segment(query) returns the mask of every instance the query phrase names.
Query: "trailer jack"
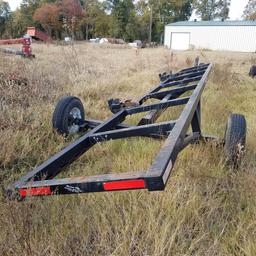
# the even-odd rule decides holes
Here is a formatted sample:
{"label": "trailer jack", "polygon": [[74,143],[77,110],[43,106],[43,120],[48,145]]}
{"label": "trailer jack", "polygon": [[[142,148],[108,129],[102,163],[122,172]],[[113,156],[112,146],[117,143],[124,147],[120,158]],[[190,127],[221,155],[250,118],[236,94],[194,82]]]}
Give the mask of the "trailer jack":
{"label": "trailer jack", "polygon": [[[124,104],[117,100],[113,100],[109,102],[110,109],[115,113],[107,121],[102,121],[85,119],[85,114],[82,102],[77,97],[69,96],[62,98],[58,103],[55,109],[52,120],[54,129],[66,136],[73,133],[82,132],[81,137],[31,171],[7,189],[7,193],[10,198],[22,199],[29,196],[40,196],[64,194],[72,194],[123,190],[146,189],[150,191],[164,190],[174,166],[178,154],[190,144],[203,140],[215,139],[215,137],[204,137],[201,130],[201,97],[213,64],[203,64],[184,69],[177,73],[162,76],[161,83],[144,95],[134,104]],[[117,174],[108,174],[56,179],[55,177],[65,168],[96,144],[102,142],[139,136],[166,140],[149,169],[138,172],[129,172]],[[229,118],[225,134],[224,149],[228,161],[236,168],[240,162],[238,155],[239,150],[245,146],[246,130],[246,122],[244,116],[237,114],[232,114]],[[175,106],[180,106],[184,107],[178,119],[155,123],[157,119],[165,110]],[[126,117],[139,113],[146,113],[136,126],[130,126],[123,123]],[[144,104],[148,99],[157,99],[158,103]],[[192,132],[188,133],[190,125]]]}

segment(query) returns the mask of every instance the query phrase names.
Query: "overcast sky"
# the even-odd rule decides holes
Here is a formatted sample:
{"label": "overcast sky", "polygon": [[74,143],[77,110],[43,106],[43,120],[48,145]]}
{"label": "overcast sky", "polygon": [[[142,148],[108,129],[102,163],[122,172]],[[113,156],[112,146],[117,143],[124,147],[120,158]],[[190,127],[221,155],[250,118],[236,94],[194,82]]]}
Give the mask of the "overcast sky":
{"label": "overcast sky", "polygon": [[[231,4],[229,16],[231,20],[241,19],[245,5],[248,3],[248,0],[231,0]],[[21,1],[22,0],[8,0],[6,1],[10,3],[9,4],[12,10],[15,10],[19,5]]]}

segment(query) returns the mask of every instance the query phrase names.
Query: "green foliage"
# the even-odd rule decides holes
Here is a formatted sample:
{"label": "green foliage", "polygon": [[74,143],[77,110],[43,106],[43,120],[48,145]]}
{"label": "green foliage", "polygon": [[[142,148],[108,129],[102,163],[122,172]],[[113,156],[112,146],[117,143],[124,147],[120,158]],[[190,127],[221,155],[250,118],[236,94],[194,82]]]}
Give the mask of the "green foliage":
{"label": "green foliage", "polygon": [[18,10],[13,13],[12,14],[12,19],[11,23],[12,31],[12,37],[19,37],[25,33],[26,27],[27,26],[26,21],[22,12],[20,11],[22,10]]}
{"label": "green foliage", "polygon": [[100,36],[109,36],[110,34],[110,29],[111,17],[105,12],[106,8],[104,4],[100,2],[92,0],[84,0],[82,4],[84,8],[85,12],[84,16],[80,23],[81,27],[81,31],[82,31],[86,40],[90,38],[92,38]]}
{"label": "green foliage", "polygon": [[[12,36],[21,36],[26,30],[26,26],[34,26],[45,30],[53,36],[62,37],[67,34],[71,34],[79,39],[87,39],[98,37],[110,37],[121,38],[127,41],[131,41],[138,39],[145,41],[151,40],[157,42],[162,42],[164,29],[165,24],[172,22],[183,20],[188,20],[191,15],[192,9],[192,0],[141,0],[137,1],[131,0],[106,0],[104,1],[96,0],[23,0],[19,9],[13,12],[11,22],[11,30],[8,26],[8,30]],[[60,24],[62,21],[62,27]]]}
{"label": "green foliage", "polygon": [[[163,0],[159,1],[153,0],[148,1],[140,0],[136,5],[138,14],[140,15],[145,32],[147,32],[150,26],[149,22],[151,13],[152,11],[152,41],[156,41],[159,42],[163,36],[164,29],[164,25],[173,22],[183,20],[188,20],[191,15],[192,9],[192,2],[189,0]],[[143,24],[143,20],[147,24]]]}
{"label": "green foliage", "polygon": [[134,20],[135,14],[135,7],[132,1],[133,0],[109,0],[109,4],[111,7],[111,14],[113,18],[112,23],[112,34],[114,37],[121,38],[123,37],[126,41],[128,38],[132,36],[129,34],[134,32],[132,26],[135,26],[135,18]]}
{"label": "green foliage", "polygon": [[22,18],[22,19],[24,26],[31,26],[35,25],[35,22],[33,20],[33,15],[37,8],[39,8],[41,4],[41,1],[39,0],[23,0],[20,6],[20,10]]}
{"label": "green foliage", "polygon": [[255,20],[256,18],[256,0],[249,0],[249,1],[245,8],[244,13],[244,17],[247,19],[251,20]]}
{"label": "green foliage", "polygon": [[229,14],[229,12],[230,0],[194,0],[194,7],[196,10],[196,14],[200,16],[202,20],[213,20],[217,18],[227,19]]}

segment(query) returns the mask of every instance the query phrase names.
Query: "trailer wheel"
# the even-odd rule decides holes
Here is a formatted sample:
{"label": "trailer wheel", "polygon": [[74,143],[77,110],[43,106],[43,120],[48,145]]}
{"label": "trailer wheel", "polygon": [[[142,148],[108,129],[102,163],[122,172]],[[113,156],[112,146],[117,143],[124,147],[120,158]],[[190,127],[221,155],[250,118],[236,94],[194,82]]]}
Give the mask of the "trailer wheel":
{"label": "trailer wheel", "polygon": [[246,121],[244,116],[239,114],[231,114],[228,119],[227,125],[226,128],[224,142],[225,140],[224,150],[226,158],[226,163],[232,167],[234,168],[238,168],[241,162],[242,156],[243,158],[245,148],[246,140]]}
{"label": "trailer wheel", "polygon": [[80,128],[80,127],[79,123],[83,120],[85,116],[84,109],[83,105],[79,98],[72,96],[65,96],[58,102],[55,108],[52,119],[52,123],[53,127],[58,133],[63,135],[65,136],[79,132]]}

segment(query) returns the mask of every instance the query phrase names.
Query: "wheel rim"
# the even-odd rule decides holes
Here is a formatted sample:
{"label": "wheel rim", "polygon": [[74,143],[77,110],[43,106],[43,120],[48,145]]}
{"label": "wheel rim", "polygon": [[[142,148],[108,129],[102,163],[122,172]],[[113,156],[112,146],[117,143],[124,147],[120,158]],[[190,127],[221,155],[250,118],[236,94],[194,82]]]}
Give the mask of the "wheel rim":
{"label": "wheel rim", "polygon": [[83,119],[82,118],[82,114],[80,109],[76,107],[74,107],[74,109],[73,107],[69,113],[68,124],[68,130],[69,134],[74,134],[78,132],[80,128],[79,124],[79,120]]}

